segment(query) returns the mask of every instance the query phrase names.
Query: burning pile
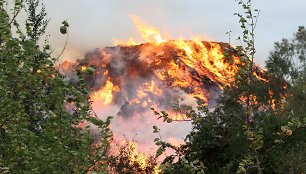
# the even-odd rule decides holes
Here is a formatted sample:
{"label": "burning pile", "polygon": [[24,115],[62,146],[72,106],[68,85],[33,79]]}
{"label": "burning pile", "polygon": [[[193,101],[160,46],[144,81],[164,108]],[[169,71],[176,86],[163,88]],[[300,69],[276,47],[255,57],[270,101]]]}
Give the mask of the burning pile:
{"label": "burning pile", "polygon": [[[78,65],[84,72],[88,67],[92,66],[96,69],[94,77],[86,78],[91,87],[91,100],[98,101],[104,105],[116,105],[121,108],[117,115],[127,116],[131,116],[145,111],[152,107],[170,111],[172,104],[179,100],[187,102],[195,98],[209,104],[215,102],[213,100],[224,86],[229,84],[234,80],[234,76],[238,70],[238,66],[240,63],[240,58],[234,56],[234,50],[229,44],[213,42],[205,42],[196,37],[191,40],[178,39],[180,40],[170,40],[163,37],[156,28],[145,25],[137,16],[131,16],[142,37],[146,43],[136,42],[135,39],[131,39],[127,42],[115,41],[118,46],[95,50],[86,54],[84,60],[78,60]],[[229,61],[224,55],[224,50],[228,50],[232,55]]]}
{"label": "burning pile", "polygon": [[[173,104],[179,102],[186,105],[195,105],[197,100],[199,100],[209,105],[213,104],[224,87],[234,81],[235,75],[241,62],[240,58],[235,55],[235,51],[229,44],[218,42],[207,42],[197,38],[190,40],[181,39],[175,40],[164,39],[156,28],[144,25],[137,17],[133,16],[133,20],[144,39],[142,43],[135,41],[135,39],[131,39],[127,42],[116,41],[117,46],[98,49],[87,53],[84,59],[78,60],[76,64],[62,64],[63,69],[81,69],[81,71],[94,70],[94,75],[85,77],[91,88],[90,98],[93,102],[93,107],[100,117],[116,114],[124,117],[118,117],[112,123],[112,129],[116,138],[122,135],[137,134],[140,139],[139,146],[146,146],[152,148],[153,143],[152,138],[153,137],[151,128],[154,123],[163,129],[171,130],[162,135],[164,139],[175,144],[182,142],[179,138],[184,137],[190,129],[190,124],[180,125],[173,123],[170,125],[162,125],[163,123],[155,121],[158,118],[152,117],[151,107],[166,111],[177,120],[185,119],[183,115],[174,112],[172,109]],[[263,73],[260,68],[254,75],[259,77]],[[223,56],[226,50],[229,57]]]}
{"label": "burning pile", "polygon": [[[231,49],[229,45],[224,43],[178,40],[180,41],[168,41],[157,44],[152,43],[130,46],[119,46],[99,49],[87,54],[83,60],[79,60],[79,64],[85,71],[86,67],[93,66],[96,70],[95,76],[87,79],[92,88],[91,98],[95,101],[100,100],[104,105],[115,104],[121,107],[119,115],[128,116],[134,115],[135,112],[140,113],[152,107],[170,110],[169,109],[176,100],[187,100],[188,97],[195,98],[207,103],[214,100],[212,100],[224,85],[228,85],[234,78],[234,76],[238,69],[237,66],[240,62],[239,58],[234,56],[232,58],[234,61],[230,63],[224,56],[224,49]],[[182,94],[188,94],[183,99]]]}
{"label": "burning pile", "polygon": [[[131,39],[127,42],[115,41],[118,46],[99,49],[93,51],[86,54],[84,60],[78,60],[77,65],[83,72],[90,66],[94,67],[95,71],[94,77],[89,77],[86,79],[91,87],[91,100],[98,101],[103,105],[115,105],[120,107],[120,111],[116,115],[130,116],[147,111],[151,107],[162,109],[170,112],[172,105],[178,101],[182,101],[191,104],[189,101],[196,99],[208,104],[213,103],[217,95],[225,85],[229,85],[233,80],[241,61],[239,57],[235,56],[235,51],[229,44],[217,42],[209,42],[201,41],[198,37],[188,41],[183,39],[173,40],[165,39],[156,28],[148,26],[142,22],[135,16],[131,16],[146,43],[135,42],[135,39]],[[226,49],[228,57],[223,56]]]}

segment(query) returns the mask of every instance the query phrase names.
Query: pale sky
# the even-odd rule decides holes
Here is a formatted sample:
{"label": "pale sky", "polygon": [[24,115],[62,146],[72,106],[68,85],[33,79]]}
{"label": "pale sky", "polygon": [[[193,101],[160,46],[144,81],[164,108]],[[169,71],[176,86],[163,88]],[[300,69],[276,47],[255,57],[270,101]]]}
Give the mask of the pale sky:
{"label": "pale sky", "polygon": [[[68,45],[64,57],[69,59],[82,58],[84,53],[95,48],[101,48],[107,46],[113,46],[112,40],[115,39],[127,40],[129,37],[140,38],[136,28],[128,15],[138,15],[144,22],[157,28],[163,33],[166,33],[174,39],[184,36],[188,39],[192,35],[199,35],[210,40],[228,42],[228,37],[225,32],[232,30],[232,41],[241,35],[241,31],[237,16],[232,15],[236,12],[241,12],[241,7],[233,0],[138,0],[45,0],[48,16],[51,20],[49,27],[50,41],[54,49],[54,54],[59,53],[65,42],[65,37],[59,34],[59,29],[62,21],[67,19],[70,25],[70,32]],[[261,10],[256,32],[256,44],[257,52],[255,61],[262,65],[272,49],[275,41],[280,41],[283,37],[290,38],[300,25],[306,26],[306,1],[302,0],[253,0],[253,7]]]}

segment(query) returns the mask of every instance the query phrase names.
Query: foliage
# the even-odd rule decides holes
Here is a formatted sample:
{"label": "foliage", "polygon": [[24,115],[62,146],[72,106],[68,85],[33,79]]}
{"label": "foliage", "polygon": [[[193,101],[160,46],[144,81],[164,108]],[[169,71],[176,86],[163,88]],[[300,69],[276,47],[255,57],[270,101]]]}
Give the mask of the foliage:
{"label": "foliage", "polygon": [[[180,173],[180,169],[193,169],[184,173],[195,173],[203,171],[207,173],[302,173],[306,171],[306,164],[302,156],[306,154],[305,145],[306,122],[305,107],[306,100],[305,93],[306,89],[305,82],[305,65],[303,57],[305,46],[306,33],[304,27],[300,27],[290,45],[288,41],[277,44],[267,63],[268,71],[264,72],[254,65],[255,47],[255,30],[259,10],[252,10],[251,0],[237,0],[244,10],[244,14],[236,13],[243,30],[243,36],[238,38],[244,42],[245,46],[237,46],[235,55],[241,58],[242,63],[233,83],[226,88],[214,109],[199,104],[197,108],[188,107],[186,113],[193,125],[192,131],[187,135],[184,146],[176,147],[158,138],[154,140],[161,150],[157,151],[158,156],[168,148],[175,150],[175,154],[168,156],[161,164],[162,173]],[[154,113],[170,123],[168,113],[154,111]],[[225,55],[230,62],[232,53],[226,50]],[[154,132],[158,133],[159,129],[155,127]],[[193,165],[194,160],[200,166]],[[298,59],[300,63],[294,63]]]}
{"label": "foliage", "polygon": [[139,153],[137,149],[136,142],[132,141],[125,141],[124,145],[113,146],[111,151],[108,155],[105,161],[107,165],[107,173],[120,174],[144,174],[155,173],[156,168],[157,164],[156,157],[152,155]]}
{"label": "foliage", "polygon": [[[305,129],[306,121],[304,116],[304,121],[297,116],[290,113],[293,109],[289,104],[279,112],[279,110],[273,110],[268,101],[262,97],[258,97],[257,103],[252,103],[252,113],[248,121],[244,119],[248,116],[245,109],[246,105],[237,96],[237,91],[228,87],[214,110],[210,111],[207,106],[200,105],[196,108],[189,107],[185,114],[192,120],[192,130],[187,136],[184,145],[177,147],[167,142],[162,141],[161,138],[156,138],[155,142],[163,151],[157,151],[157,155],[169,148],[175,150],[175,154],[169,155],[162,163],[161,168],[164,173],[179,173],[183,168],[186,169],[187,165],[182,163],[182,159],[189,164],[188,169],[194,169],[194,172],[189,171],[185,173],[194,173],[200,172],[203,168],[205,173],[258,173],[258,164],[263,173],[287,173],[289,168],[291,173],[296,173],[305,171],[306,164],[303,157],[305,154]],[[252,94],[260,95],[263,88],[259,88],[257,93]],[[158,133],[160,130],[154,126],[154,132]],[[200,165],[190,164],[194,161]],[[280,104],[277,108],[283,108]],[[267,82],[267,86],[272,85]],[[284,113],[288,114],[284,118]],[[305,107],[303,109],[305,114]]]}
{"label": "foliage", "polygon": [[[78,70],[79,81],[72,83],[66,80],[64,76],[55,67],[56,59],[52,58],[50,46],[46,43],[41,50],[37,40],[44,34],[48,21],[44,7],[39,11],[40,4],[38,0],[18,0],[14,1],[12,12],[6,10],[8,1],[0,0],[0,98],[0,173],[80,173],[87,170],[97,158],[105,154],[90,155],[95,148],[91,145],[97,142],[96,138],[93,135],[93,130],[79,126],[85,121],[88,123],[95,124],[97,128],[94,132],[98,132],[98,135],[101,139],[99,149],[108,150],[109,146],[108,142],[111,137],[111,131],[107,128],[109,124],[109,120],[105,122],[94,118],[87,95],[88,93],[86,84],[82,80],[82,73]],[[25,8],[28,15],[25,28],[20,27],[16,19],[17,15]]]}
{"label": "foliage", "polygon": [[[152,131],[159,136],[153,140],[158,147],[155,156],[151,155],[146,157],[136,152],[136,147],[129,142],[111,152],[109,143],[112,139],[112,131],[108,128],[111,118],[104,121],[96,119],[88,101],[88,92],[84,77],[92,75],[95,70],[89,66],[85,71],[77,70],[78,81],[69,81],[55,66],[57,58],[52,58],[50,47],[46,42],[41,49],[37,42],[45,32],[48,22],[44,7],[40,5],[39,0],[15,0],[11,11],[6,10],[8,1],[0,0],[0,145],[0,173],[152,173],[156,172],[157,158],[165,152],[167,148],[173,149],[175,153],[167,156],[159,166],[160,173],[263,173],[302,173],[306,171],[306,163],[305,159],[306,151],[306,84],[306,65],[305,61],[306,39],[306,29],[301,26],[295,34],[293,39],[284,39],[280,42],[275,42],[275,47],[266,63],[268,71],[264,72],[254,64],[255,48],[255,30],[259,11],[252,9],[251,0],[237,0],[244,10],[243,14],[237,13],[243,32],[242,38],[237,38],[242,41],[244,46],[238,46],[234,54],[241,58],[242,63],[233,83],[225,88],[223,93],[214,109],[208,107],[199,102],[196,108],[183,106],[187,117],[192,124],[192,129],[185,139],[185,144],[178,147],[162,140],[159,127],[154,126]],[[25,28],[21,27],[16,19],[18,15],[24,8],[28,15]],[[174,122],[165,111],[159,112],[153,109],[154,113],[168,123]],[[68,34],[69,24],[65,20],[59,30],[63,34]],[[233,53],[226,51],[226,56],[229,62]],[[177,103],[174,110],[179,111],[181,106]]]}
{"label": "foliage", "polygon": [[293,39],[282,39],[281,42],[276,42],[275,45],[274,51],[272,51],[267,61],[266,60],[266,65],[269,71],[277,78],[284,78],[292,83],[298,82],[298,80],[305,80],[306,76],[306,60],[305,56],[306,46],[306,30],[304,26],[299,26],[298,31],[294,35]]}
{"label": "foliage", "polygon": [[302,156],[306,154],[305,147],[306,143],[305,136],[306,132],[304,131],[306,120],[305,110],[306,106],[306,87],[305,82],[306,78],[305,73],[306,68],[304,56],[306,39],[306,31],[304,26],[300,26],[295,34],[293,39],[284,39],[280,42],[276,42],[274,50],[271,52],[266,64],[268,70],[275,81],[286,80],[288,84],[286,103],[287,108],[282,112],[282,116],[291,120],[283,128],[284,130],[289,129],[293,130],[292,127],[298,128],[292,133],[296,133],[296,138],[291,138],[290,143],[286,144],[288,148],[282,147],[284,152],[274,154],[278,157],[281,156],[281,159],[291,159],[289,160],[270,160],[271,163],[278,163],[280,167],[276,168],[277,172],[284,173],[282,172],[298,173],[302,171],[305,172],[306,168],[306,163],[300,158],[304,159]]}
{"label": "foliage", "polygon": [[[159,147],[157,151],[156,152],[156,157],[158,157],[165,152],[167,148],[172,148],[175,152],[175,153],[168,156],[166,154],[166,157],[160,165],[159,167],[160,171],[160,173],[165,174],[169,174],[174,173],[183,174],[188,173],[193,174],[204,173],[205,166],[204,166],[203,162],[197,159],[193,161],[191,161],[188,157],[188,152],[186,151],[187,145],[183,145],[179,147],[175,146],[170,143],[163,141],[161,136],[160,134],[160,130],[157,126],[153,126],[153,133],[157,133],[159,134],[159,138],[155,138],[154,140],[155,144]],[[156,111],[154,113],[158,115],[161,114]]]}

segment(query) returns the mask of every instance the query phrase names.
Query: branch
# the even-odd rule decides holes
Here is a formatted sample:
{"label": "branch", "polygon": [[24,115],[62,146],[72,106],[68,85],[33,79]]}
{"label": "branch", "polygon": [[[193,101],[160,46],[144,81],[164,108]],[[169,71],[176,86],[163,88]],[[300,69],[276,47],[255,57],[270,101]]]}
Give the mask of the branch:
{"label": "branch", "polygon": [[[264,155],[262,159],[259,164],[259,165],[262,164],[269,154],[275,149],[281,145],[288,143],[289,141],[281,143],[280,143],[276,145],[275,145],[269,149],[267,151]],[[284,141],[285,141],[291,138],[298,130],[306,128],[306,126],[302,126],[297,128],[291,133],[293,134],[291,136],[288,136],[282,139]]]}
{"label": "branch", "polygon": [[69,29],[67,32],[67,34],[65,44],[63,49],[59,55],[55,60],[56,61],[58,61],[60,57],[61,57],[65,50],[68,42],[69,33]]}
{"label": "branch", "polygon": [[18,15],[20,11],[18,11],[16,12],[14,8],[14,13],[13,17],[10,22],[9,24],[11,27],[11,25]]}
{"label": "branch", "polygon": [[[85,169],[83,173],[82,171],[82,174],[87,174],[90,170],[90,169],[96,165],[96,163],[100,161],[104,156],[106,154],[107,148],[105,148],[102,155],[101,155],[95,160],[93,162],[86,170]],[[99,149],[98,147],[97,149]]]}
{"label": "branch", "polygon": [[179,122],[188,122],[193,120],[191,119],[184,119],[180,120],[176,119],[171,119],[172,121]]}
{"label": "branch", "polygon": [[16,2],[15,2],[13,14],[13,18],[11,20],[9,24],[11,27],[11,25],[19,13],[20,10],[16,12],[16,8],[17,10],[16,6]]}
{"label": "branch", "polygon": [[255,19],[254,25],[254,29],[255,29],[257,24],[258,18],[260,14],[260,10],[258,10],[257,13],[257,15]]}
{"label": "branch", "polygon": [[[238,119],[240,121],[245,124],[246,123],[248,123],[237,115],[235,114],[229,114],[227,115],[216,115],[216,117],[221,117],[219,118],[224,117],[234,117]],[[231,111],[234,112],[234,110]]]}

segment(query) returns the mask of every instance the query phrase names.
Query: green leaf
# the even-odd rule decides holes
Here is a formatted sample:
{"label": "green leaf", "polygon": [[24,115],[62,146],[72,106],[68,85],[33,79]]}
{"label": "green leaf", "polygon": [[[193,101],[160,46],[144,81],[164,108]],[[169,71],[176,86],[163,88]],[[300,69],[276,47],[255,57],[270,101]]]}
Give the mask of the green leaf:
{"label": "green leaf", "polygon": [[162,142],[158,141],[154,143],[158,146],[162,145]]}
{"label": "green leaf", "polygon": [[63,26],[68,27],[69,27],[69,25],[67,21],[66,20],[62,22]]}
{"label": "green leaf", "polygon": [[281,126],[281,130],[282,132],[286,132],[289,128],[288,126]]}
{"label": "green leaf", "polygon": [[197,159],[193,161],[193,164],[195,164],[199,163],[199,160]]}
{"label": "green leaf", "polygon": [[94,73],[95,72],[95,68],[91,66],[87,68],[87,71],[90,73]]}
{"label": "green leaf", "polygon": [[162,155],[165,150],[165,148],[161,147],[159,147],[156,153],[156,156],[154,157],[160,157],[158,156]]}
{"label": "green leaf", "polygon": [[67,27],[66,26],[62,26],[60,27],[60,31],[62,34],[66,34],[67,32]]}
{"label": "green leaf", "polygon": [[154,125],[153,128],[153,133],[158,133],[159,132],[159,128],[158,127]]}

